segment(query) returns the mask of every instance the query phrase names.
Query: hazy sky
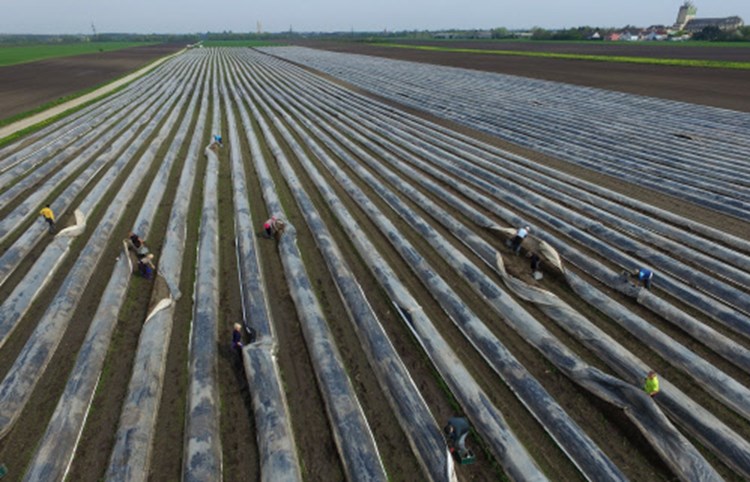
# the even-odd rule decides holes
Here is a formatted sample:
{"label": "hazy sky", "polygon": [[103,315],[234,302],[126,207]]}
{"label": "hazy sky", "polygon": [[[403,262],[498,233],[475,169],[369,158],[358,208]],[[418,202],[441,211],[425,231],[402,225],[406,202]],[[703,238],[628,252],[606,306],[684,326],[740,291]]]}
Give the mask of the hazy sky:
{"label": "hazy sky", "polygon": [[[643,27],[654,24],[672,24],[683,0],[374,0],[55,0],[0,0],[0,33],[90,33],[92,21],[99,32],[172,33],[187,33],[212,31],[255,32],[259,22],[264,32],[295,31],[335,31],[434,30],[452,28],[486,28],[505,27],[513,29],[534,27],[553,28],[581,26],[621,27],[629,24]],[[695,0],[699,17],[717,17],[738,15],[750,25],[750,0]]]}

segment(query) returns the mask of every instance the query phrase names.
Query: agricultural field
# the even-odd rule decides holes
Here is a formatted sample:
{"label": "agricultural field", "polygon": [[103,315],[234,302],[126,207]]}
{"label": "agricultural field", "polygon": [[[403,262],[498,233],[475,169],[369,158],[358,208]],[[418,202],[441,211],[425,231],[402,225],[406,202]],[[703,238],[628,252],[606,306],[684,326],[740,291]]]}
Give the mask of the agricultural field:
{"label": "agricultural field", "polygon": [[[512,50],[518,53],[529,51],[535,54],[561,53],[577,55],[624,56],[665,59],[706,60],[747,64],[750,60],[750,49],[742,47],[697,47],[673,45],[645,45],[641,42],[622,44],[608,43],[490,42],[402,42],[403,46],[423,45],[443,48],[435,51],[383,46],[376,43],[307,41],[299,40],[296,45],[341,52],[354,53],[431,64],[435,64],[542,79],[633,94],[642,95],[750,112],[750,90],[744,87],[750,83],[750,70],[594,61],[544,57],[529,57],[521,55],[501,55],[480,52],[484,50]],[[472,52],[452,52],[447,49],[471,48]]]}
{"label": "agricultural field", "polygon": [[98,42],[94,43],[58,44],[23,45],[19,46],[6,46],[0,47],[0,66],[16,65],[22,63],[33,62],[45,59],[75,56],[96,53],[110,52],[129,48],[150,46],[154,44],[139,42]]}
{"label": "agricultural field", "polygon": [[[97,50],[83,55],[61,56],[14,65],[0,66],[0,105],[2,109],[0,116],[0,125],[41,108],[47,108],[84,93],[142,67],[166,55],[180,51],[185,45],[160,44],[156,45],[144,45],[128,48],[122,43],[123,49],[102,51]],[[23,49],[23,47],[0,48],[0,56],[10,57],[7,52],[15,48]],[[24,59],[31,60],[28,54],[24,54]]]}
{"label": "agricultural field", "polygon": [[[299,47],[191,49],[162,64],[124,89],[0,150],[0,460],[13,480],[489,480],[743,480],[750,477],[750,223],[748,206],[750,118],[743,112],[521,77]],[[447,451],[442,426],[453,416],[468,417],[475,463],[460,466]],[[134,230],[155,256],[156,276],[142,277],[126,238]],[[656,272],[650,291],[622,274],[640,266]],[[648,371],[658,372],[662,391],[650,398],[642,388]],[[267,235],[262,224],[275,215],[287,226],[277,239]],[[53,234],[37,213],[47,203],[57,215]],[[519,226],[531,228],[517,254],[508,246]],[[240,322],[243,348],[231,347],[233,324]],[[529,269],[531,254],[541,256],[541,278]],[[629,122],[659,113],[659,124]]]}

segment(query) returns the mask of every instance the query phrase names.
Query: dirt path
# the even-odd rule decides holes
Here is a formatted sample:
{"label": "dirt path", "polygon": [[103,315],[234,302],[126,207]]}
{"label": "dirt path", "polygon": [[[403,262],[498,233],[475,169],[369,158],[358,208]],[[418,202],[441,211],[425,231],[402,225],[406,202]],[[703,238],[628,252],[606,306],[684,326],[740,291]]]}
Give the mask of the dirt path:
{"label": "dirt path", "polygon": [[[166,47],[158,48],[135,48],[136,54],[129,52],[100,54],[54,59],[7,67],[0,67],[0,109],[5,117],[10,117],[61,97],[89,88],[105,82],[110,82],[91,92],[19,121],[0,128],[0,141],[4,138],[111,92],[147,73],[182,51],[176,46]],[[87,74],[81,76],[81,68]],[[138,68],[145,63],[149,63],[144,67]]]}

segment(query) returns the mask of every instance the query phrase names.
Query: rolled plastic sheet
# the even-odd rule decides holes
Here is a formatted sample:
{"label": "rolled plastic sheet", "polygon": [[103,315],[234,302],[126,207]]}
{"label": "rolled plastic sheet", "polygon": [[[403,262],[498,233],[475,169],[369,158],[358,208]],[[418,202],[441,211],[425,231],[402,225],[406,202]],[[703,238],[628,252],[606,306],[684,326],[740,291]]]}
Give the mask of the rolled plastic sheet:
{"label": "rolled plastic sheet", "polygon": [[[714,418],[712,418],[712,423],[718,422],[721,427],[716,430],[709,430],[714,438],[713,447],[717,448],[717,452],[722,454],[729,453],[732,457],[736,457],[743,452],[741,451],[747,444],[739,438],[736,434],[732,433],[726,434],[725,432],[726,426],[724,426]],[[694,427],[699,427],[708,428],[708,424],[700,422],[700,417],[694,417],[691,421]],[[744,461],[737,462],[738,458],[729,462],[732,466],[737,467],[743,465]],[[732,449],[725,452],[722,451],[722,446],[727,447],[732,447]],[[700,409],[702,416],[709,416],[705,410]],[[511,220],[515,223],[523,222],[515,217]],[[639,380],[638,375],[634,375],[634,380]],[[453,179],[452,186],[458,186]],[[645,373],[644,371],[639,371],[640,374]],[[537,233],[536,227],[534,232]]]}
{"label": "rolled plastic sheet", "polygon": [[[124,108],[128,110],[133,105],[146,99],[146,91],[142,89],[133,89],[121,96],[107,108],[100,106],[95,112],[75,120],[67,131],[58,137],[51,136],[28,146],[7,158],[0,160],[3,166],[0,170],[0,191],[40,164],[50,161],[56,153],[73,142],[81,140],[95,128]],[[151,81],[156,83],[156,78]]]}
{"label": "rolled plastic sheet", "polygon": [[130,276],[130,267],[127,252],[122,252],[116,264],[115,269],[106,287],[89,329],[83,342],[63,393],[24,477],[24,481],[64,480],[71,463],[74,452],[83,429],[109,347],[109,343],[118,319],[118,313],[127,292],[127,284],[122,281]]}
{"label": "rolled plastic sheet", "polygon": [[[218,384],[218,360],[219,284],[218,182],[218,156],[209,146],[204,151],[208,161],[203,188],[203,198],[197,259],[193,318],[191,323],[188,371],[188,385],[184,440],[184,453],[182,467],[182,481],[222,480],[222,453],[220,433],[220,392]],[[213,101],[213,125],[212,132],[216,132],[219,124],[220,105],[216,83],[216,62],[212,66],[211,97]]]}
{"label": "rolled plastic sheet", "polygon": [[[268,313],[268,302],[263,285],[263,281],[254,233],[254,229],[247,192],[248,191],[242,156],[240,139],[238,133],[235,118],[232,109],[227,109],[228,131],[229,139],[233,194],[235,209],[235,228],[238,263],[246,327],[254,330],[258,339],[269,338],[276,342],[273,325],[270,321]],[[252,138],[254,143],[251,147],[251,151],[255,156],[260,150],[256,138]],[[240,103],[230,79],[229,88],[235,103]]]}
{"label": "rolled plastic sheet", "polygon": [[301,470],[294,443],[285,396],[281,382],[281,378],[273,349],[267,346],[268,341],[262,341],[245,346],[242,351],[243,361],[251,391],[260,456],[261,472],[261,482],[294,482],[302,480]]}
{"label": "rolled plastic sheet", "polygon": [[[738,344],[701,323],[686,313],[673,307],[657,297],[641,293],[639,302],[646,304],[656,313],[663,316],[682,328],[695,335],[698,339],[734,364],[746,370],[746,350],[742,349]],[[411,168],[396,160],[390,152],[360,135],[350,131],[349,135],[389,162],[416,182],[442,197],[446,196],[445,192],[425,176],[418,174]],[[490,226],[491,222],[485,218],[474,214],[475,210],[455,196],[451,196],[451,202],[455,207],[468,216],[476,223],[481,226],[499,230],[498,226]],[[438,145],[446,146],[455,134],[441,127],[436,133],[427,137],[434,141],[440,141]],[[389,117],[379,123],[397,126],[403,126],[401,115],[397,116],[391,108],[380,108]],[[548,262],[562,270],[558,256],[554,248],[541,251]],[[344,119],[344,115],[329,119],[338,129],[347,128],[339,119]],[[442,176],[437,171],[428,169],[425,164],[410,157],[410,161],[430,171],[434,176]],[[484,203],[485,198],[480,194],[469,191],[475,201]],[[285,71],[283,82],[288,82],[293,76]],[[409,157],[408,152],[390,147],[403,156]],[[310,97],[301,88],[297,93],[301,97]],[[338,97],[346,97],[348,101],[352,94],[343,93]],[[446,182],[452,182],[449,177],[443,174],[442,179]],[[350,107],[346,111],[348,116],[356,110]],[[546,241],[538,240],[542,244],[534,249],[547,245]],[[503,232],[502,236],[511,237],[511,232]],[[741,256],[737,251],[732,251],[736,259]],[[365,123],[361,121],[353,125],[358,126]],[[622,289],[621,280],[616,288]],[[515,155],[514,160],[522,159]],[[531,239],[526,244],[537,240]],[[422,131],[428,131],[423,126]],[[379,110],[371,109],[367,112]]]}
{"label": "rolled plastic sheet", "polygon": [[[172,207],[158,269],[160,277],[157,282],[164,278],[171,295],[158,302],[146,321],[141,332],[135,357],[134,367],[123,406],[106,476],[107,481],[147,481],[152,460],[151,450],[165,377],[167,354],[173,327],[174,303],[181,295],[170,286],[170,280],[177,286],[180,278],[185,249],[186,219],[196,175],[196,166],[202,146],[202,135],[192,135]],[[186,112],[195,112],[196,122],[193,132],[200,133],[204,131],[208,101],[206,66],[204,61],[201,67],[202,87],[196,90]],[[184,117],[169,153],[178,152],[177,145],[182,145],[189,136],[193,118],[189,115]],[[196,109],[199,99],[201,105]],[[157,311],[158,306],[164,307]]]}
{"label": "rolled plastic sheet", "polygon": [[[131,126],[122,137],[116,139],[110,147],[111,156],[103,156],[93,163],[78,177],[70,183],[52,204],[52,208],[58,217],[68,209],[70,205],[91,180],[95,179],[97,172],[105,168],[111,157],[115,155],[128,142],[132,142],[137,130],[137,126]],[[15,270],[23,258],[32,250],[35,245],[45,234],[42,223],[35,223],[12,244],[0,258],[0,284],[5,282],[10,274]],[[130,146],[113,163],[78,207],[85,215],[91,212],[98,204],[106,191],[137,152],[137,148]],[[24,211],[31,210],[36,215],[36,207],[27,200],[0,223],[10,230],[15,229],[23,222]],[[172,95],[157,115],[160,120],[178,96]],[[144,130],[142,136],[149,134],[156,128],[156,123],[151,123]],[[154,104],[154,110],[159,104]],[[5,231],[6,236],[11,231]]]}
{"label": "rolled plastic sheet", "polygon": [[[124,132],[128,132],[132,136],[141,126],[141,114],[163,102],[177,86],[176,80],[172,78],[162,84],[157,91],[148,93],[145,99],[133,99],[137,106],[134,110],[125,109],[108,118],[86,137],[76,141],[25,177],[0,194],[0,208],[8,206],[21,193],[32,187],[36,188],[35,192],[23,200],[0,224],[0,240],[4,240],[11,230],[9,223],[16,222],[17,215],[25,216],[53,192],[74,171],[86,165],[98,166],[115,156],[122,143],[113,142]],[[53,205],[53,211],[64,212],[61,208]],[[87,178],[80,174],[76,179],[80,182]],[[58,168],[64,163],[66,170]],[[78,153],[84,146],[84,150]]]}
{"label": "rolled plastic sheet", "polygon": [[[712,329],[646,291],[641,291],[638,297],[639,302],[650,307],[657,313],[668,317],[676,325],[689,332],[708,346],[728,360],[744,370],[748,371],[748,351],[735,342]],[[437,195],[446,200],[482,227],[488,227],[498,232],[504,238],[510,238],[514,233],[514,229],[503,229],[496,226],[491,226],[491,221],[479,214],[472,208],[458,198],[449,194],[433,182],[397,160],[394,156],[374,143],[356,133],[349,131],[348,135],[365,145],[383,159],[387,160],[415,182],[425,186]],[[538,252],[542,255],[549,266],[554,266],[559,272],[563,271],[560,259],[556,251],[546,241],[536,238],[527,240],[527,244],[534,243],[534,247],[529,246],[529,250]],[[741,401],[746,397],[740,396],[735,396],[735,405],[743,406]],[[345,125],[335,119],[332,119],[338,129],[346,129]],[[687,373],[693,373],[693,368],[689,368]],[[300,92],[298,96],[303,97],[306,95]],[[476,195],[478,201],[482,195]],[[425,204],[421,199],[418,204]],[[395,185],[402,186],[402,182]],[[404,187],[399,188],[406,192]],[[323,122],[319,125],[325,126]]]}
{"label": "rolled plastic sheet", "polygon": [[[670,293],[739,333],[746,335],[750,332],[750,317],[734,309],[726,304],[741,308],[748,302],[738,289],[694,270],[690,270],[671,259],[606,229],[599,222],[588,222],[583,225],[567,224],[571,216],[580,222],[584,219],[568,209],[546,202],[543,209],[528,202],[526,198],[541,199],[526,191],[519,191],[518,187],[501,177],[482,170],[456,157],[436,156],[419,147],[410,147],[405,140],[399,140],[403,134],[387,124],[371,127],[384,133],[393,141],[428,158],[432,164],[442,167],[451,175],[437,173],[434,168],[427,166],[422,168],[437,176],[452,178],[452,183],[458,177],[484,190],[499,199],[523,211],[528,215],[541,219],[578,242],[594,247],[605,256],[622,266],[630,267],[640,265],[638,261],[610,244],[616,236],[622,243],[623,248],[638,257],[656,260],[667,268],[679,272],[683,281],[661,273],[659,286]],[[694,285],[717,298],[712,298],[687,285]],[[606,242],[600,240],[586,231],[605,236]],[[483,204],[490,202],[486,199]]]}
{"label": "rolled plastic sheet", "polygon": [[[255,340],[243,349],[243,362],[248,383],[251,390],[261,466],[261,480],[265,482],[288,481],[301,481],[302,476],[292,429],[289,411],[276,358],[278,343],[270,318],[253,228],[240,141],[233,108],[226,109],[235,214],[236,243],[245,328],[254,330]],[[223,88],[225,105],[230,106],[229,98],[233,99],[240,112],[245,125],[251,125],[246,112],[241,106],[242,101],[235,89],[231,65],[223,64],[226,71]],[[260,152],[257,137],[246,132],[252,156],[259,156]]]}
{"label": "rolled plastic sheet", "polygon": [[[741,448],[743,446],[743,442],[739,440],[735,435],[729,435],[729,445],[734,447],[733,449],[728,451],[728,452],[733,454],[733,456],[741,453],[741,450],[737,450],[738,444]],[[721,451],[721,445],[728,442],[726,439],[712,445],[715,447],[719,447],[718,451]],[[455,181],[451,184],[455,185]],[[723,430],[718,430],[719,433]],[[737,463],[732,465],[737,466]]]}
{"label": "rolled plastic sheet", "polygon": [[[516,195],[510,193],[505,189],[510,185],[497,175],[475,175],[466,171],[471,169],[465,164],[458,165],[446,162],[435,156],[429,156],[431,162],[447,170],[449,175],[424,162],[408,158],[410,162],[418,162],[420,168],[443,181],[454,184],[457,177],[485,191],[500,200],[523,211],[526,216],[532,216],[543,221],[561,232],[582,243],[593,244],[603,251],[603,255],[617,260],[624,265],[636,265],[637,261],[593,237],[587,233],[568,224],[559,218],[559,212],[548,212],[527,203]],[[667,291],[721,323],[743,335],[750,333],[750,318],[738,311],[664,274],[664,283],[660,285]],[[572,247],[543,234],[541,236],[565,256],[569,261],[575,259],[574,263],[585,270],[599,272],[607,269],[600,265],[592,268],[596,263],[588,257],[579,255],[572,258],[570,253],[579,253]],[[464,186],[456,186],[462,193],[466,193],[478,202],[498,214],[502,209],[495,205],[484,195],[471,192]],[[617,289],[622,289],[622,282],[619,275],[611,274],[600,280]],[[400,134],[389,129],[382,129],[389,138],[396,139]],[[528,219],[521,219],[514,215],[512,223],[528,223]],[[377,130],[381,129],[364,120],[359,122]],[[715,281],[707,288],[719,282]]]}
{"label": "rolled plastic sheet", "polygon": [[[350,480],[386,480],[387,476],[373,437],[350,382],[317,300],[314,294],[296,243],[296,232],[292,224],[288,224],[278,245],[287,281],[297,312],[321,393],[325,402],[333,433],[345,473]],[[262,156],[256,156],[254,160],[263,195],[270,212],[279,215],[283,212],[275,190],[275,185]],[[284,155],[264,118],[254,105],[248,102],[253,117],[258,123],[274,158],[283,159]]]}
{"label": "rolled plastic sheet", "polygon": [[[686,352],[684,348],[671,341],[665,340],[665,336],[652,329],[652,336],[648,337],[649,340],[658,339],[662,341],[657,351],[662,352],[666,350],[679,360],[689,358],[693,360],[685,371],[694,377],[701,376],[703,381],[710,380],[715,381],[717,377],[710,375],[716,370],[694,355]],[[733,380],[726,380],[729,394],[726,399],[723,394],[717,394],[724,402],[728,403],[741,413],[747,413],[745,400],[749,397],[745,390]],[[738,354],[742,357],[747,357],[747,350],[743,350],[740,346],[723,337],[716,332],[712,341],[723,353]],[[466,232],[468,228],[461,226],[453,227],[454,232]],[[733,357],[734,362],[742,366],[742,358],[738,357]],[[427,205],[428,201],[420,199],[418,203],[423,206]],[[508,237],[510,232],[499,230],[504,237]],[[448,202],[453,203],[455,198],[448,199],[444,193],[443,196]],[[552,251],[548,250],[548,256],[558,257]],[[392,184],[397,185],[398,179],[391,178]],[[705,371],[698,367],[706,365]],[[406,192],[406,188],[400,187],[402,191]],[[645,326],[645,321],[638,326]],[[635,324],[630,327],[633,332]],[[747,370],[747,364],[743,367]]]}
{"label": "rolled plastic sheet", "polygon": [[574,194],[579,199],[588,201],[597,206],[614,206],[612,210],[620,217],[625,217],[654,231],[713,255],[739,267],[744,266],[736,262],[746,263],[747,256],[737,257],[733,251],[723,252],[722,244],[750,254],[750,241],[704,225],[643,202],[545,166],[476,139],[394,108],[375,100],[338,87],[321,79],[311,79],[302,68],[286,63],[278,62],[273,66],[284,70],[284,80],[303,75],[307,84],[313,84],[320,90],[333,95],[340,102],[346,102],[349,107],[358,106],[367,112],[377,113],[386,123],[400,126],[404,130],[461,155],[471,154],[522,174],[534,185],[537,181]]}
{"label": "rolled plastic sheet", "polygon": [[[88,133],[97,125],[120,109],[127,106],[136,92],[142,93],[149,83],[153,84],[157,80],[148,76],[141,79],[123,91],[115,94],[103,101],[92,104],[38,131],[23,137],[22,142],[11,143],[0,150],[0,191],[6,187],[6,173],[12,170],[18,173],[22,173],[51,157],[54,153]],[[25,164],[24,168],[17,168],[21,164]],[[144,79],[151,79],[145,83]]]}

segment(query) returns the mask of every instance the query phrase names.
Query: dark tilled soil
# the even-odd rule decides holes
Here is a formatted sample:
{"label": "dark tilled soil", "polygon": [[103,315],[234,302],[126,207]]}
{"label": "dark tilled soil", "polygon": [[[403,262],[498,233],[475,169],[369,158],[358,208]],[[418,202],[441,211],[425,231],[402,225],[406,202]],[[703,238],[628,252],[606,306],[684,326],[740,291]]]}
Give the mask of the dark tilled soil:
{"label": "dark tilled soil", "polygon": [[573,54],[641,57],[675,59],[688,59],[734,61],[746,62],[750,61],[750,48],[739,45],[735,47],[694,46],[689,43],[641,42],[620,42],[598,41],[587,42],[537,41],[532,42],[502,41],[466,41],[462,40],[440,41],[412,41],[404,40],[397,43],[413,45],[426,45],[449,48],[492,50],[505,50],[527,52],[545,52]]}
{"label": "dark tilled soil", "polygon": [[185,46],[181,44],[162,44],[152,46],[136,47],[115,51],[44,60],[23,64],[0,67],[0,118],[7,118],[80,91],[115,80],[142,67],[155,60],[178,51]]}

